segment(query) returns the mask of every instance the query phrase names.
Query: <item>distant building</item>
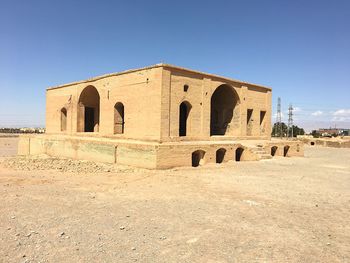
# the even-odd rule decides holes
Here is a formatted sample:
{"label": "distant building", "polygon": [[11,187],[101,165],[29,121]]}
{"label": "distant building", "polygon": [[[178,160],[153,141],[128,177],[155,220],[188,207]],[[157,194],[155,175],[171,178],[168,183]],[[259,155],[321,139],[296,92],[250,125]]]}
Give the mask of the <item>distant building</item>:
{"label": "distant building", "polygon": [[333,135],[340,136],[349,136],[350,130],[350,129],[338,128],[320,128],[318,131],[319,134],[324,137],[331,136],[335,136]]}

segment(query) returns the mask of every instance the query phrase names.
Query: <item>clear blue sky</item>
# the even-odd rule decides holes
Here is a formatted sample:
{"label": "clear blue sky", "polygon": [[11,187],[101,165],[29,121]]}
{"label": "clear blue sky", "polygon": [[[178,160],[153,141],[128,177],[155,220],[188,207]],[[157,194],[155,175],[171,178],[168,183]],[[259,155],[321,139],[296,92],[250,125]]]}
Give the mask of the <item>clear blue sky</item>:
{"label": "clear blue sky", "polygon": [[61,84],[94,76],[164,62],[273,87],[274,113],[277,97],[281,96],[285,122],[288,104],[292,103],[296,107],[295,122],[309,129],[333,124],[350,128],[350,1],[309,1],[288,0],[264,1],[258,0],[232,1],[74,1],[0,0],[0,7],[0,126],[43,126],[45,116],[45,89],[49,86]]}

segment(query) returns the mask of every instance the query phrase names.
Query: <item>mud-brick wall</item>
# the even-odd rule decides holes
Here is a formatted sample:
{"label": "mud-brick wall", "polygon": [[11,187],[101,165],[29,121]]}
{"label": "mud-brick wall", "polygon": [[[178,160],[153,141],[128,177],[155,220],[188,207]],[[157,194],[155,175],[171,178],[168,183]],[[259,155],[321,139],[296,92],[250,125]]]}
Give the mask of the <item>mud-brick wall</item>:
{"label": "mud-brick wall", "polygon": [[157,146],[150,144],[141,145],[122,143],[116,144],[116,142],[110,141],[102,141],[97,138],[91,138],[85,139],[66,136],[48,135],[34,135],[32,136],[21,136],[19,140],[18,151],[18,155],[33,155],[46,154],[50,156],[60,157],[110,163],[115,163],[123,165],[153,169],[157,168],[156,164],[157,156]]}
{"label": "mud-brick wall", "polygon": [[115,162],[115,147],[113,144],[109,144],[101,142],[91,141],[86,141],[74,139],[68,139],[64,137],[50,136],[21,136],[19,142],[18,155],[33,155],[46,154],[50,156],[63,157],[75,159],[80,159],[100,162],[113,163]]}
{"label": "mud-brick wall", "polygon": [[[211,97],[220,85],[227,85],[231,87],[237,95],[236,99],[236,103],[233,109],[233,117],[228,126],[225,136],[236,137],[234,138],[267,139],[271,138],[271,90],[261,87],[256,86],[218,78],[209,76],[199,73],[179,69],[169,68],[164,68],[162,76],[162,90],[161,101],[162,105],[161,118],[161,135],[162,141],[174,141],[179,140],[179,124],[180,106],[182,102],[190,103],[190,108],[187,120],[187,129],[186,140],[211,140],[210,133],[211,111]],[[247,128],[247,109],[253,110],[253,115]],[[260,112],[266,112],[263,119],[260,123]]]}
{"label": "mud-brick wall", "polygon": [[294,156],[298,157],[303,157],[304,155],[304,145],[302,141],[295,141],[275,142],[272,141],[270,142],[264,146],[264,148],[266,152],[271,154],[272,153],[272,149],[273,147],[277,147],[278,148],[273,150],[273,155],[275,156],[294,157]]}
{"label": "mud-brick wall", "polygon": [[[46,132],[50,134],[56,133],[65,134],[73,134],[81,131],[81,123],[84,119],[78,113],[79,98],[85,88],[93,86],[97,91],[99,96],[99,117],[98,134],[118,137],[135,139],[156,140],[160,140],[160,127],[161,103],[160,96],[161,92],[162,68],[151,68],[128,73],[97,78],[93,80],[89,80],[47,90],[46,97]],[[124,104],[124,134],[114,135],[114,108],[117,102]],[[61,108],[67,109],[67,127],[65,131],[61,131]]]}
{"label": "mud-brick wall", "polygon": [[224,150],[224,155],[222,160],[222,164],[223,163],[236,160],[236,148],[244,148],[243,153],[240,160],[242,161],[253,160],[257,160],[257,156],[250,151],[245,147],[240,144],[222,144],[208,145],[192,144],[188,145],[184,144],[164,144],[159,147],[157,155],[157,169],[165,169],[175,167],[187,166],[188,167],[192,166],[192,154],[197,151],[202,151],[205,153],[203,157],[203,164],[217,163],[217,150]]}
{"label": "mud-brick wall", "polygon": [[144,168],[155,169],[157,168],[156,159],[157,161],[157,150],[158,146],[150,145],[137,145],[127,144],[117,145],[116,152],[116,163],[118,164],[131,166]]}

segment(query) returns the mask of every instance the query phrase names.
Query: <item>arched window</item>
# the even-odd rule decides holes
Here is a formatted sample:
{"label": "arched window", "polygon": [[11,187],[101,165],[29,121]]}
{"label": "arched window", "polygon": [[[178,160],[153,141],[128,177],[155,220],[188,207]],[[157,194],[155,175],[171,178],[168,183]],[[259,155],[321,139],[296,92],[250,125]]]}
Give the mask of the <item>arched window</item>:
{"label": "arched window", "polygon": [[100,98],[99,94],[97,90],[94,86],[87,86],[81,93],[79,98],[78,109],[78,132],[99,132],[99,126],[100,104]]}
{"label": "arched window", "polygon": [[179,136],[185,136],[187,135],[188,121],[189,114],[191,109],[191,105],[189,102],[185,101],[181,103],[179,109]]}
{"label": "arched window", "polygon": [[120,102],[119,102],[115,104],[114,109],[114,134],[123,134],[124,132],[124,127],[125,123],[124,118],[124,105]]}
{"label": "arched window", "polygon": [[61,126],[61,131],[66,131],[67,129],[67,112],[66,108],[62,108],[60,112]]}
{"label": "arched window", "polygon": [[252,134],[253,128],[253,109],[247,109],[247,123],[246,121],[247,130],[246,134],[249,136],[253,135]]}

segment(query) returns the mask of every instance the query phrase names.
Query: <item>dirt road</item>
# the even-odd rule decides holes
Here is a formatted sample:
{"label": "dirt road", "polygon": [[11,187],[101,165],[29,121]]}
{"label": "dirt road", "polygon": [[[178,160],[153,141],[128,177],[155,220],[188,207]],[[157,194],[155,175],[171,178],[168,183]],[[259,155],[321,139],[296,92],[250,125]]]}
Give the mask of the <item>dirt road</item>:
{"label": "dirt road", "polygon": [[350,149],[320,148],[306,148],[306,158],[275,158],[267,161],[231,163],[198,168],[175,169],[166,171],[124,170],[89,174],[52,171],[16,171],[9,168],[0,167],[0,262],[309,262],[350,262]]}

